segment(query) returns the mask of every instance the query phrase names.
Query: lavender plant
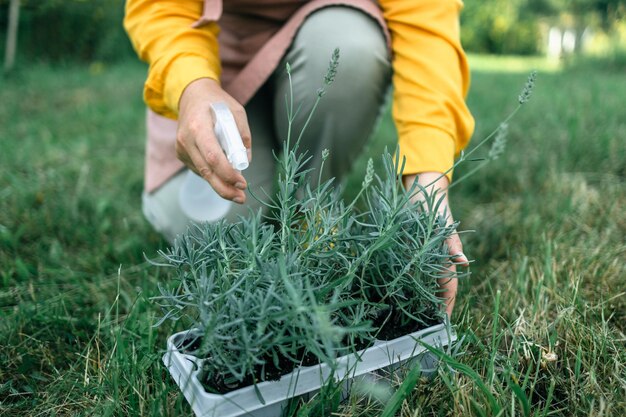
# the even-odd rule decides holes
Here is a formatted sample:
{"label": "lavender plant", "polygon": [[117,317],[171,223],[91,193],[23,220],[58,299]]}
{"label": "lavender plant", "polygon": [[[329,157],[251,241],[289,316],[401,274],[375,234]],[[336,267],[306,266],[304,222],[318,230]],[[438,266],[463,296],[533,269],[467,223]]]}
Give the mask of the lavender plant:
{"label": "lavender plant", "polygon": [[[312,112],[295,140],[292,125],[295,115],[293,94],[286,98],[289,120],[287,136],[281,154],[276,157],[279,168],[277,193],[260,198],[270,213],[265,218],[260,211],[233,223],[220,222],[195,225],[167,251],[160,253],[162,260],[158,265],[173,268],[174,286],[160,287],[161,295],[153,298],[165,313],[156,326],[167,320],[182,320],[193,329],[182,349],[207,360],[203,362],[203,378],[209,390],[226,392],[240,386],[275,379],[299,366],[323,362],[333,367],[336,357],[366,346],[378,338],[399,336],[389,329],[407,333],[444,320],[436,281],[443,277],[454,278],[448,267],[452,261],[445,242],[455,231],[457,224],[448,225],[437,209],[442,200],[434,195],[426,196],[422,203],[413,203],[411,197],[426,190],[416,185],[406,191],[402,184],[402,162],[387,152],[383,155],[383,175],[376,174],[370,159],[359,193],[352,201],[344,201],[333,180],[322,181],[319,170],[315,187],[310,179],[316,172],[306,167],[311,157],[299,149],[299,141],[327,87],[334,81],[340,55],[338,49],[333,53],[323,85],[317,92]],[[501,143],[490,153],[494,155],[502,153]],[[520,103],[530,97],[530,90],[520,96]],[[324,151],[322,165],[326,162],[328,151]]]}

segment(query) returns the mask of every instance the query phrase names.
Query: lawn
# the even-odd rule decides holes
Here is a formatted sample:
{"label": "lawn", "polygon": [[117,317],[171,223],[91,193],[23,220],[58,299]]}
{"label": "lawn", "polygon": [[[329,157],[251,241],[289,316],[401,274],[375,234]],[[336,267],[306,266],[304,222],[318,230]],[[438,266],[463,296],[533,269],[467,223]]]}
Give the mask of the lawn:
{"label": "lawn", "polygon": [[[169,276],[145,261],[167,245],[142,219],[139,196],[142,190],[144,113],[140,92],[145,70],[140,64],[128,63],[111,66],[71,67],[26,66],[0,81],[0,415],[191,415],[191,411],[159,360],[171,327],[151,328],[159,312],[149,300],[157,291],[156,284]],[[403,416],[523,415],[626,416],[626,196],[624,179],[626,175],[626,76],[600,68],[562,71],[546,64],[540,71],[534,96],[511,123],[506,153],[453,190],[455,217],[461,221],[466,252],[474,260],[471,277],[463,281],[454,320],[463,342],[458,356],[432,380],[421,380],[397,413]],[[475,69],[468,103],[478,121],[474,143],[494,129],[517,104],[517,96],[534,62],[521,59],[472,57]],[[340,416],[377,416],[385,406],[375,401],[352,397],[340,410]],[[380,127],[368,152],[374,156],[393,141],[393,132],[387,120]],[[474,167],[470,161],[455,171],[457,179]],[[364,159],[355,167],[355,180],[363,175]]]}

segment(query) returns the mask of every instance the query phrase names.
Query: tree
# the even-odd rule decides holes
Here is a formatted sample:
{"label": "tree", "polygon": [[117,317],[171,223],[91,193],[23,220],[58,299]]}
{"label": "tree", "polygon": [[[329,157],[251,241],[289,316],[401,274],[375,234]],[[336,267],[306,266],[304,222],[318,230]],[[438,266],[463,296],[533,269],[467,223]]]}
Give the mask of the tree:
{"label": "tree", "polygon": [[4,71],[8,72],[14,67],[17,44],[17,39],[19,16],[20,0],[11,0],[9,6],[9,17],[7,29],[6,44],[4,66]]}

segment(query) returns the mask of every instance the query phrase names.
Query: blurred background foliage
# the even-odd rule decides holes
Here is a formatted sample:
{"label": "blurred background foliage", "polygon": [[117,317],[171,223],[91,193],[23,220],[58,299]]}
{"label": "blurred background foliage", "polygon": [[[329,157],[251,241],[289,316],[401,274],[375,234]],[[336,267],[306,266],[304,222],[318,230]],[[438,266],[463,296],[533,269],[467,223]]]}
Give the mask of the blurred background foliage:
{"label": "blurred background foliage", "polygon": [[[122,26],[125,0],[21,0],[18,40],[18,57],[29,61],[36,60],[53,62],[72,61],[87,62],[100,61],[111,62],[136,57]],[[8,13],[9,0],[0,0],[0,29],[1,47],[4,52]]]}
{"label": "blurred background foliage", "polygon": [[[466,0],[462,18],[462,40],[468,52],[527,55],[552,54],[561,57],[565,55],[578,55],[582,52],[593,54],[613,55],[617,60],[625,60],[626,26],[624,19],[626,9],[625,0]],[[18,42],[18,57],[28,60],[61,61],[117,61],[135,56],[122,27],[124,0],[21,0]],[[3,49],[6,32],[9,0],[0,0],[0,45]],[[549,44],[552,34],[563,43],[563,48]]]}
{"label": "blurred background foliage", "polygon": [[586,48],[588,52],[608,52],[607,48],[624,42],[624,17],[626,10],[625,0],[466,0],[462,18],[462,37],[465,48],[471,52],[503,54],[517,54],[526,55],[547,53],[549,32],[551,28],[556,28],[561,32],[569,31],[574,37],[574,52],[581,52]]}

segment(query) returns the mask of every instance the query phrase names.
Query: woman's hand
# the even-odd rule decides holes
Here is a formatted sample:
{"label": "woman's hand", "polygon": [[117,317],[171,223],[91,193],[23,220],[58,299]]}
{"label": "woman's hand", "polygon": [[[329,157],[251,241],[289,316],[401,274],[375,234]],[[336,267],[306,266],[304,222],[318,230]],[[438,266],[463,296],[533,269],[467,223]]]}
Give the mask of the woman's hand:
{"label": "woman's hand", "polygon": [[242,106],[222,89],[217,81],[207,78],[203,78],[194,81],[186,87],[180,99],[178,128],[176,142],[176,152],[178,157],[187,167],[210,183],[214,190],[222,197],[242,205],[246,198],[244,191],[247,186],[246,180],[240,172],[234,169],[228,161],[214,133],[215,119],[210,107],[212,103],[225,102],[233,114],[236,123],[244,145],[248,152],[248,159],[251,159],[251,136],[245,111]]}
{"label": "woman's hand", "polygon": [[[449,184],[447,177],[437,172],[425,172],[417,175],[405,175],[403,178],[405,188],[409,189],[417,178],[418,184],[424,187],[429,186],[425,190],[430,194],[437,191],[436,199],[440,198],[443,192],[443,198],[438,208],[439,213],[446,216],[447,225],[454,223],[450,208],[447,188]],[[454,257],[454,263],[449,268],[451,272],[456,273],[456,265],[469,266],[469,262],[463,251],[463,246],[458,233],[454,233],[447,241],[450,255]],[[442,289],[441,295],[446,301],[446,312],[450,318],[454,307],[458,284],[458,279],[442,278],[438,281]],[[423,193],[419,193],[413,197],[415,201],[422,201],[425,197]]]}

